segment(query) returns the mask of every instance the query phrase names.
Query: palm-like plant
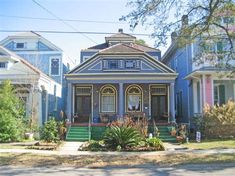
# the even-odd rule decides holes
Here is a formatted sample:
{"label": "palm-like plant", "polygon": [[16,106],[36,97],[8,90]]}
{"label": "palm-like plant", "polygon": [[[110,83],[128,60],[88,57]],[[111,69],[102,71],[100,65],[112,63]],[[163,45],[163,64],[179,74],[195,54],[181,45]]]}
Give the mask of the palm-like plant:
{"label": "palm-like plant", "polygon": [[109,148],[115,149],[120,146],[121,148],[122,149],[126,149],[135,146],[137,146],[140,140],[141,140],[141,136],[139,132],[139,131],[132,127],[127,127],[111,126],[105,133],[104,137],[104,141],[107,147],[111,147]]}

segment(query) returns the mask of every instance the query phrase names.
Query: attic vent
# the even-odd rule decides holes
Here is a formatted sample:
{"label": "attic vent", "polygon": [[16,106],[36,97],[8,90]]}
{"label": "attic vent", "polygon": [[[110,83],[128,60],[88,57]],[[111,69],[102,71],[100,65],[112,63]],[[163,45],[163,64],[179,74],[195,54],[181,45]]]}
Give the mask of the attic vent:
{"label": "attic vent", "polygon": [[167,91],[166,86],[155,86],[151,88],[151,94],[154,95],[166,95],[167,93]]}
{"label": "attic vent", "polygon": [[91,93],[91,88],[89,87],[76,87],[76,95],[90,95]]}

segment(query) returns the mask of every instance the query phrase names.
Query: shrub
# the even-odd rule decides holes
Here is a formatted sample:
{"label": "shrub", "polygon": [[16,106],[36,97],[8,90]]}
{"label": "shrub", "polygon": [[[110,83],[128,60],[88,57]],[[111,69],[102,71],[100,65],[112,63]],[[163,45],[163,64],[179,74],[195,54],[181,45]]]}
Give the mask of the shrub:
{"label": "shrub", "polygon": [[107,146],[113,149],[116,149],[121,147],[121,149],[125,149],[137,146],[141,138],[140,134],[138,130],[132,127],[127,127],[111,126],[110,128],[106,130],[104,137],[104,141]]}
{"label": "shrub", "polygon": [[147,135],[148,126],[148,122],[147,118],[143,117],[138,119],[139,120],[133,120],[133,117],[129,116],[130,115],[125,115],[123,119],[119,119],[109,124],[109,126],[127,127],[131,127],[137,129],[135,130],[139,131],[142,136],[142,137],[146,137]]}
{"label": "shrub", "polygon": [[212,107],[208,106],[205,106],[204,110],[203,119],[203,131],[204,135],[202,135],[206,138],[230,138],[231,136],[235,136],[235,127],[234,129],[235,121],[235,102],[234,102],[230,100],[227,103],[220,106],[216,105]]}
{"label": "shrub", "polygon": [[85,151],[106,151],[105,144],[104,146],[104,141],[98,141],[90,140],[92,141],[88,141],[90,142],[84,145],[86,146],[82,146],[82,150]]}
{"label": "shrub", "polygon": [[204,111],[204,116],[206,125],[207,124],[227,124],[235,124],[235,102],[234,102],[230,100],[227,103],[220,106],[216,105],[212,107],[208,106],[210,105],[205,106]]}
{"label": "shrub", "polygon": [[0,142],[4,142],[21,141],[23,138],[24,134],[24,123],[23,125],[24,109],[22,103],[15,94],[14,89],[10,82],[11,81],[6,81],[1,85],[0,92]]}
{"label": "shrub", "polygon": [[152,138],[148,138],[147,137],[146,142],[149,147],[153,147],[157,149],[158,150],[164,150],[164,147],[162,141],[158,138],[154,137]]}
{"label": "shrub", "polygon": [[58,127],[57,123],[54,118],[51,118],[51,119],[47,121],[41,129],[40,131],[40,135],[41,139],[46,141],[47,142],[57,142],[59,139]]}

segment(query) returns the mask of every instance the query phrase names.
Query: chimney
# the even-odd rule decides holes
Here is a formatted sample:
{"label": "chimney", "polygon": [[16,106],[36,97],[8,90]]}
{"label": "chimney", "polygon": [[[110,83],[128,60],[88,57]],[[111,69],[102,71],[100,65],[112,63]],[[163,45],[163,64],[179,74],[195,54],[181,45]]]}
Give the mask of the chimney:
{"label": "chimney", "polygon": [[121,28],[119,28],[118,31],[119,33],[123,33],[123,29]]}
{"label": "chimney", "polygon": [[176,32],[172,32],[171,35],[171,40],[172,44],[176,39],[177,37],[177,33]]}
{"label": "chimney", "polygon": [[182,26],[184,26],[188,25],[188,15],[183,15],[181,19],[182,21]]}

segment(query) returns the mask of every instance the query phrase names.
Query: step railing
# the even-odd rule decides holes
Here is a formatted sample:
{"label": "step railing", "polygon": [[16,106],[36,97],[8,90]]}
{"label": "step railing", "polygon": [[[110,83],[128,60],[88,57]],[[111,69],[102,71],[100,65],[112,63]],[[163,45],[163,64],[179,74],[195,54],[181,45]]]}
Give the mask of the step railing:
{"label": "step railing", "polygon": [[157,128],[155,120],[153,118],[153,129],[154,127],[153,132],[155,137],[158,137],[158,128]]}
{"label": "step railing", "polygon": [[88,128],[88,132],[89,142],[91,139],[91,115],[89,115],[89,121]]}

